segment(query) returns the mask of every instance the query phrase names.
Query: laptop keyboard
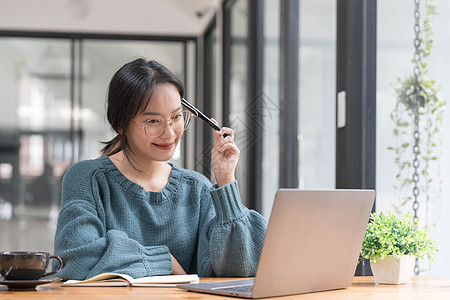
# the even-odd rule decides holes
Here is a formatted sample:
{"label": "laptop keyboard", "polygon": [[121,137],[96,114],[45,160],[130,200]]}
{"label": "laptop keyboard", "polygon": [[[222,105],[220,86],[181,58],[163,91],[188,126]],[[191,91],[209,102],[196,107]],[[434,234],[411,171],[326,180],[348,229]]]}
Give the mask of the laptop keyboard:
{"label": "laptop keyboard", "polygon": [[241,285],[226,287],[215,288],[215,290],[237,293],[245,293],[249,294],[251,293],[253,288],[253,284],[248,284],[246,285]]}

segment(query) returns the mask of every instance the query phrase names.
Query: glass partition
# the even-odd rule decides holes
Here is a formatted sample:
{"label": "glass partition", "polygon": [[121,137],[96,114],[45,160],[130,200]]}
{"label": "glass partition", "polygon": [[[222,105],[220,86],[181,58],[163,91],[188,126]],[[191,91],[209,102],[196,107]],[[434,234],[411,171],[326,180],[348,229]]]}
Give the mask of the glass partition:
{"label": "glass partition", "polygon": [[0,76],[2,83],[0,94],[1,99],[0,124],[0,183],[0,221],[1,227],[0,244],[4,250],[21,249],[32,249],[52,251],[53,245],[53,234],[60,203],[60,178],[73,159],[70,127],[71,121],[71,41],[58,39],[10,38],[0,38]]}
{"label": "glass partition", "polygon": [[336,0],[303,0],[300,4],[299,74],[299,134],[298,138],[299,146],[299,187],[310,189],[335,188],[336,120],[335,116],[336,108],[335,101],[336,79]]}
{"label": "glass partition", "polygon": [[[376,153],[377,211],[391,210],[401,214],[414,211],[412,154],[413,136],[411,127],[413,123],[407,111],[403,111],[402,122],[395,122],[393,117],[396,110],[398,81],[413,75],[414,36],[414,1],[399,1],[379,0],[377,4],[377,113],[377,146]],[[419,147],[422,158],[431,153],[430,160],[419,159],[419,191],[417,213],[420,225],[428,227],[440,250],[434,257],[434,262],[419,261],[420,275],[450,276],[450,241],[448,237],[448,228],[450,228],[450,220],[446,217],[450,212],[450,159],[449,153],[450,137],[450,112],[448,107],[441,116],[442,123],[432,132],[426,130],[428,122],[436,122],[437,113],[430,120],[423,109],[420,119],[420,140]],[[448,105],[450,97],[450,87],[448,83],[450,64],[448,57],[450,42],[447,31],[450,25],[450,1],[418,1],[420,5],[420,31],[425,32],[424,22],[426,13],[426,3],[435,3],[436,14],[432,15],[431,30],[435,33],[430,37],[433,41],[429,56],[421,58],[426,65],[427,73],[424,77],[435,81],[437,96]],[[402,135],[403,141],[396,139],[397,133]],[[423,44],[427,36],[421,35]],[[430,137],[433,142],[429,145]]]}
{"label": "glass partition", "polygon": [[[216,21],[214,20],[206,31],[204,38],[204,52],[203,79],[204,92],[203,93],[203,101],[198,107],[208,117],[216,119],[221,126],[223,123],[220,117],[222,115],[221,111],[221,99],[218,94],[217,83],[218,77],[217,54],[218,50]],[[203,147],[198,147],[195,154],[196,158],[197,169],[208,178],[215,180],[211,170],[211,151],[215,143],[213,131],[207,124],[199,119],[198,118],[194,125],[198,128],[199,138],[201,137]],[[193,104],[197,103],[196,99],[191,99]]]}
{"label": "glass partition", "polygon": [[[195,52],[191,50],[185,57],[185,41],[145,41],[48,38],[0,37],[0,79],[2,83],[0,91],[0,191],[0,243],[2,250],[35,250],[52,252],[55,227],[60,205],[62,176],[70,165],[79,160],[96,158],[100,155],[101,141],[108,141],[113,135],[105,116],[105,104],[108,84],[115,71],[125,63],[139,57],[156,60],[167,66],[171,70],[185,83],[186,59],[194,62]],[[179,146],[172,162],[184,167],[183,147]],[[191,78],[188,86],[196,86]]]}
{"label": "glass partition", "polygon": [[263,106],[262,110],[264,126],[262,131],[263,135],[262,173],[262,214],[268,219],[271,211],[276,191],[278,190],[279,184],[279,146],[280,138],[279,125],[281,112],[280,109],[280,71],[279,73],[280,65],[280,1],[276,0],[264,1],[264,57],[263,90],[261,102]]}
{"label": "glass partition", "polygon": [[245,205],[247,205],[246,201],[247,189],[247,172],[250,154],[247,148],[251,140],[250,127],[249,129],[246,108],[248,104],[248,93],[247,89],[248,83],[248,23],[248,0],[236,0],[230,8],[230,22],[231,26],[230,31],[231,38],[230,43],[230,79],[229,87],[230,101],[229,126],[235,130],[235,142],[241,152],[239,163],[236,170],[236,178],[240,183],[239,188]]}

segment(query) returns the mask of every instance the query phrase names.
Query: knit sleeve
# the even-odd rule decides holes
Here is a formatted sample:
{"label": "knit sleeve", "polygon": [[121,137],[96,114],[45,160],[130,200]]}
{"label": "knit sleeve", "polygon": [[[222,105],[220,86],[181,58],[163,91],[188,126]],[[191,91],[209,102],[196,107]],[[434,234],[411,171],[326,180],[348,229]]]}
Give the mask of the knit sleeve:
{"label": "knit sleeve", "polygon": [[104,212],[101,204],[95,171],[90,170],[86,164],[79,163],[69,169],[63,178],[63,199],[62,208],[58,220],[54,243],[55,247],[55,254],[63,259],[64,267],[57,275],[64,279],[75,279],[82,280],[104,272],[114,272],[127,274],[135,278],[147,276],[172,274],[172,265],[169,251],[166,246],[144,246],[129,238],[125,232],[118,230],[106,230]]}
{"label": "knit sleeve", "polygon": [[211,196],[210,206],[208,206],[200,226],[199,249],[198,253],[199,271],[199,275],[205,277],[213,276],[226,277],[247,277],[255,275],[261,252],[267,226],[267,222],[261,215],[254,211],[249,209],[242,204],[238,188],[237,182],[236,181],[219,188],[211,188],[208,195],[205,193],[204,197]]}

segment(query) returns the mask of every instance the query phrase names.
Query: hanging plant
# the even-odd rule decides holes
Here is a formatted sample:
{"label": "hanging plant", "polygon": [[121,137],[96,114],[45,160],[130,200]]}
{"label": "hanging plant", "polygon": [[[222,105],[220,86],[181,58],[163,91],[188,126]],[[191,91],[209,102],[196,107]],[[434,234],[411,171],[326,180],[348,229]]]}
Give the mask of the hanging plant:
{"label": "hanging plant", "polygon": [[[425,60],[429,56],[433,43],[432,34],[433,17],[436,13],[434,1],[427,0],[425,4],[426,15],[423,26],[422,36],[419,43],[415,40],[416,51],[413,61],[415,65],[414,74],[403,79],[399,78],[395,87],[396,99],[396,104],[390,116],[394,124],[393,133],[396,145],[387,148],[394,151],[394,162],[397,168],[397,172],[394,187],[398,201],[393,207],[399,215],[412,207],[417,212],[419,203],[413,203],[419,195],[421,204],[425,204],[424,218],[428,217],[430,206],[433,201],[440,206],[443,181],[440,168],[443,146],[441,131],[444,111],[447,103],[438,96],[439,87],[435,81],[427,77],[428,73],[428,66]],[[413,193],[415,186],[418,190],[417,196]],[[417,171],[417,178],[411,175]],[[428,220],[425,220],[424,224],[428,224]],[[418,40],[418,32],[415,39]],[[416,124],[416,120],[421,120]]]}

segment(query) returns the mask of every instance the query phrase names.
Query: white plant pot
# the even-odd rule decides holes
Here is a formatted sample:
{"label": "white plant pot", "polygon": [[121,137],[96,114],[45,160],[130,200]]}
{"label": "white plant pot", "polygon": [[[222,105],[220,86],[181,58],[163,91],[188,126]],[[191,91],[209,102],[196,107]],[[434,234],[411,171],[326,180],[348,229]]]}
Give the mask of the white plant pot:
{"label": "white plant pot", "polygon": [[377,283],[386,284],[403,284],[408,282],[413,273],[414,268],[415,264],[415,257],[407,255],[401,256],[400,258],[390,255],[381,260],[379,260],[375,263],[370,261],[372,272]]}

